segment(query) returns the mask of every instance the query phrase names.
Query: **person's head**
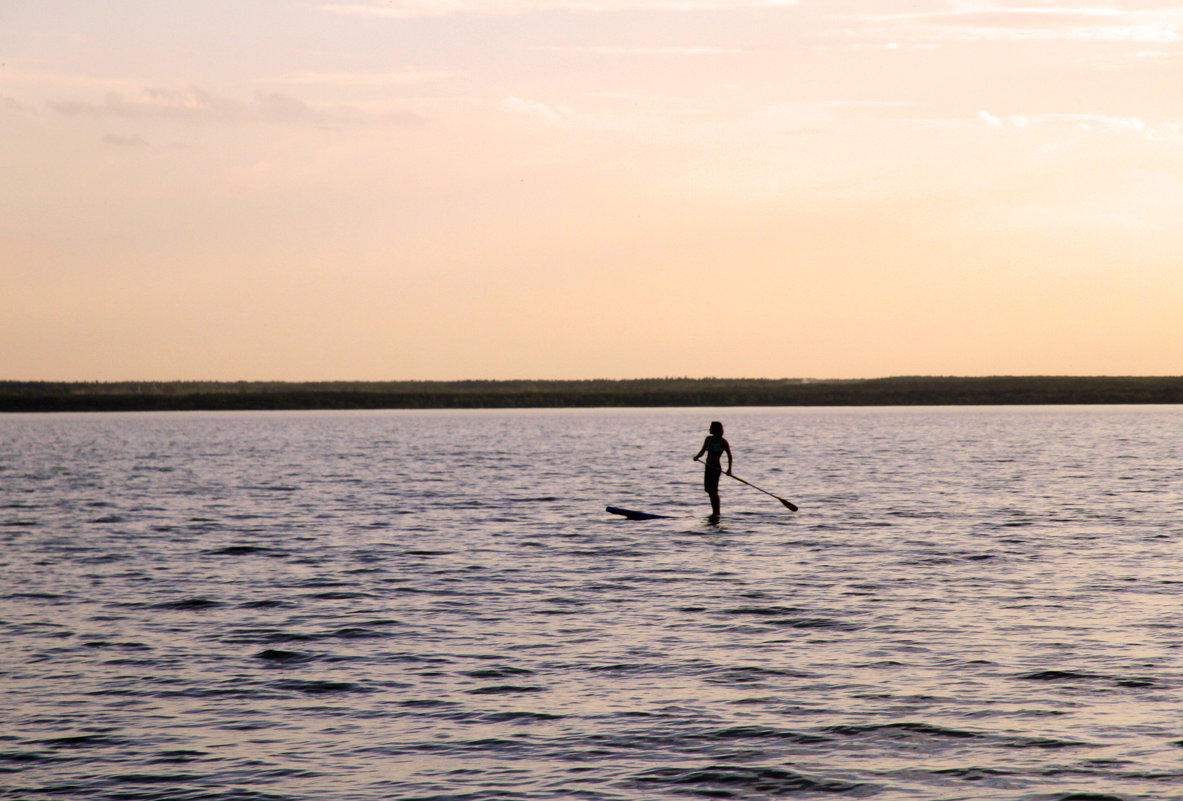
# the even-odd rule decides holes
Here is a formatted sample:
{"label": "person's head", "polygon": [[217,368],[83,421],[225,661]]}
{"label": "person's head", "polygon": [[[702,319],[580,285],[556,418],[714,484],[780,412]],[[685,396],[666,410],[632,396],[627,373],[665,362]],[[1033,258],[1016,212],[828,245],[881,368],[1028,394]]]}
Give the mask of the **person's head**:
{"label": "person's head", "polygon": [[717,421],[712,421],[709,427],[710,434],[714,436],[723,436],[724,430],[722,423]]}

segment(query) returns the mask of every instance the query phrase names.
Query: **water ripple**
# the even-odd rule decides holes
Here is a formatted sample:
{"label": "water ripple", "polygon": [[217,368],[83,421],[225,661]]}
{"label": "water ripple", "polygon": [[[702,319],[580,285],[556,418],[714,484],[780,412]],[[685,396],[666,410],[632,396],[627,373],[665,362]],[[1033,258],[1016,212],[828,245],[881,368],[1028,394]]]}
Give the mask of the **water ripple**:
{"label": "water ripple", "polygon": [[[1180,607],[1177,437],[1183,410],[1141,409],[688,410],[464,413],[37,415],[0,417],[2,591],[0,798],[16,801],[311,801],[770,798],[1154,799],[1175,797],[1182,774],[1178,715]],[[803,509],[795,517],[738,484],[726,488],[722,523],[707,522],[700,474],[670,450],[700,442],[704,421],[724,419],[746,477],[789,494]],[[607,518],[606,502],[670,515],[644,524]]]}

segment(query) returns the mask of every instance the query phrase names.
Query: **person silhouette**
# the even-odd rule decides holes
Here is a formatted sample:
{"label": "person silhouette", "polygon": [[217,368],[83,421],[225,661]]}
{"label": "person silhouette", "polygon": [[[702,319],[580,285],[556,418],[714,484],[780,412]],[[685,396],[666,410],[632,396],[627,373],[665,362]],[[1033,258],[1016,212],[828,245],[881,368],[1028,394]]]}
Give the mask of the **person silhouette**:
{"label": "person silhouette", "polygon": [[721,472],[721,457],[725,453],[728,460],[726,472],[730,476],[732,472],[732,454],[728,441],[723,437],[724,429],[721,422],[713,421],[709,427],[710,434],[705,439],[698,453],[693,457],[696,462],[706,453],[706,459],[704,475],[704,488],[709,497],[712,508],[711,521],[717,521],[720,515],[720,500],[718,492],[718,485]]}

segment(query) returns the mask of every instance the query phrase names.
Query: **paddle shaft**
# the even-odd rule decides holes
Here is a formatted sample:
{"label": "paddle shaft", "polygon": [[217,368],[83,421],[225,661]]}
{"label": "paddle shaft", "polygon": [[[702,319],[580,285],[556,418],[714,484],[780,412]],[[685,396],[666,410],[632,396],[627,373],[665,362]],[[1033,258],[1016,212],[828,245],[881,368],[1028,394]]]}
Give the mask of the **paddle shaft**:
{"label": "paddle shaft", "polygon": [[[721,466],[717,467],[704,462],[703,464],[709,467],[713,468],[750,487],[770,496],[775,498],[791,511],[797,511],[798,507],[789,501],[757,486],[729,472],[722,471]],[[696,458],[695,461],[701,461]]]}

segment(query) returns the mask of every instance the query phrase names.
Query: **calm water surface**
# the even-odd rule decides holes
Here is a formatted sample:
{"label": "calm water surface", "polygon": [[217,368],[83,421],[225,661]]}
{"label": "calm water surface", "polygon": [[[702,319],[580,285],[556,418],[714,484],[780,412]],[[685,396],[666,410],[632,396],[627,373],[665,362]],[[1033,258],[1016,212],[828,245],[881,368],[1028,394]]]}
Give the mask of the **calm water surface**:
{"label": "calm water surface", "polygon": [[[1183,407],[852,409],[779,409],[247,414],[25,415],[0,416],[0,797],[15,799],[634,799],[836,797],[892,799],[1183,799]],[[690,462],[713,418],[725,421],[738,475],[801,505],[794,516],[773,499],[723,478],[723,523],[709,526],[699,466]],[[673,516],[635,523],[605,514],[606,503]]]}

